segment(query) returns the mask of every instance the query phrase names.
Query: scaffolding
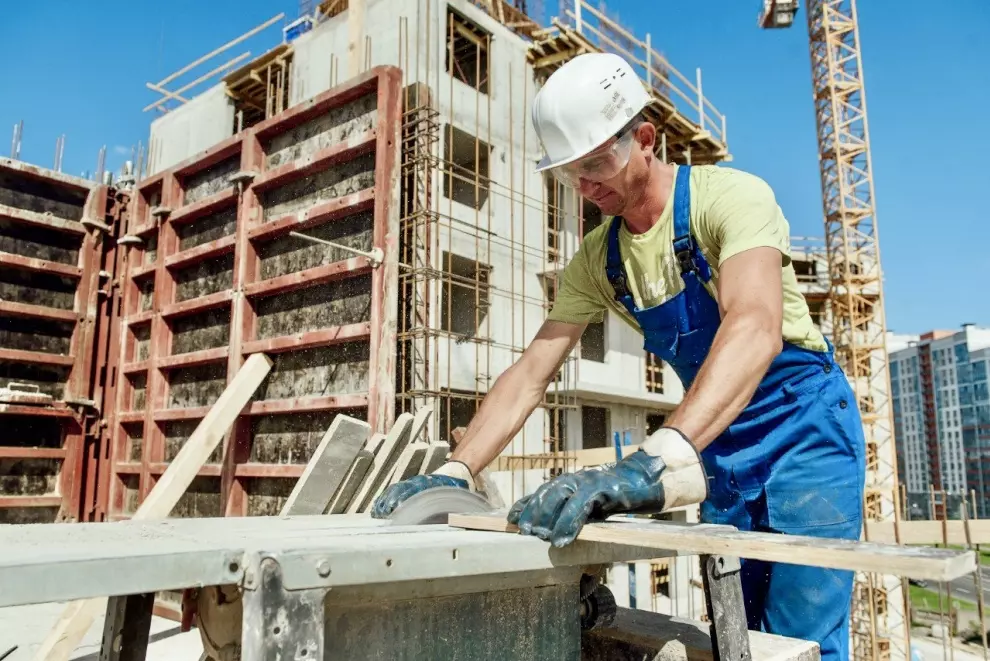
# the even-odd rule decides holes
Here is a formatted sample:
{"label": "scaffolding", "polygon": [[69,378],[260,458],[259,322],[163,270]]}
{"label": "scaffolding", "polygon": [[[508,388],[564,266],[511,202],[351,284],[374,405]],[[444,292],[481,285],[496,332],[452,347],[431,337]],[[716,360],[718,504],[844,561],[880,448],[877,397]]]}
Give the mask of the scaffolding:
{"label": "scaffolding", "polygon": [[[532,237],[557,237],[569,219],[561,211],[556,189],[526,190],[525,154],[537,141],[528,134],[525,113],[528,92],[518,67],[507,61],[504,92],[509,101],[508,135],[493,136],[492,96],[488,92],[494,63],[490,57],[492,34],[457,11],[446,11],[444,32],[439,34],[428,2],[414,20],[425,31],[425,39],[409,39],[410,19],[400,17],[400,66],[406,73],[401,158],[402,178],[398,377],[398,409],[411,412],[432,405],[434,419],[426,432],[437,438],[450,438],[454,429],[466,425],[500,372],[516,361],[543,320],[556,292],[556,266],[569,258],[568,247],[549,241],[533,242]],[[536,413],[542,423],[525,425],[513,444],[512,454],[545,454],[553,459],[542,464],[538,481],[565,469],[563,427],[564,411],[576,406],[573,395],[566,395],[573,360],[567,361]],[[492,177],[490,163],[495,151],[502,152],[508,171],[506,177]],[[510,491],[523,487],[515,475],[533,467],[516,464],[508,468],[513,475]],[[443,39],[443,60],[434,58],[436,39]],[[493,223],[495,203],[509,215]],[[414,72],[425,72],[425,79],[413,80]],[[437,96],[446,92],[445,104]],[[507,493],[506,499],[523,494]]]}

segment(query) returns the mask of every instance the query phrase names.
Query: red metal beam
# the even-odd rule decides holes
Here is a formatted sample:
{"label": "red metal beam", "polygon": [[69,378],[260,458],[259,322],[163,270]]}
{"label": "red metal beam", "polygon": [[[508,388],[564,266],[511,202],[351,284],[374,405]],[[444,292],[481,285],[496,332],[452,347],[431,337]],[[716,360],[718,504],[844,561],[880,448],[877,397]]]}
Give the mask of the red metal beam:
{"label": "red metal beam", "polygon": [[248,297],[281,294],[316,285],[365,274],[371,271],[370,261],[364,257],[355,257],[349,259],[280,276],[259,282],[244,284],[243,293]]}
{"label": "red metal beam", "polygon": [[0,348],[0,360],[4,360],[16,362],[46,365],[67,366],[73,365],[75,358],[70,355],[59,355],[33,351]]}
{"label": "red metal beam", "polygon": [[291,180],[297,179],[329,168],[339,163],[349,161],[375,150],[377,132],[373,129],[356,136],[344,143],[340,143],[318,150],[307,158],[289,162],[266,172],[254,180],[252,187],[255,191],[263,191],[282,185]]}
{"label": "red metal beam", "polygon": [[374,187],[363,190],[316,205],[303,212],[283,216],[275,220],[268,221],[249,230],[248,235],[250,239],[255,240],[280,236],[293,231],[298,231],[333,220],[343,218],[373,208],[375,194]]}
{"label": "red metal beam", "polygon": [[45,273],[54,274],[66,277],[76,278],[80,278],[84,272],[80,267],[66,265],[61,263],[22,256],[4,252],[0,252],[0,266],[3,266],[40,273]]}
{"label": "red metal beam", "polygon": [[233,234],[183,251],[166,258],[165,263],[168,268],[177,268],[188,264],[201,262],[233,251],[236,238]]}
{"label": "red metal beam", "polygon": [[27,507],[61,507],[63,499],[61,496],[56,495],[54,496],[20,496],[0,497],[0,509]]}
{"label": "red metal beam", "polygon": [[164,306],[161,309],[160,314],[161,318],[177,317],[205,311],[225,306],[233,297],[233,290],[227,289],[216,293]]}
{"label": "red metal beam", "polygon": [[74,412],[61,403],[57,403],[51,407],[46,407],[30,405],[0,403],[0,415],[22,415],[52,417],[65,417],[70,418],[74,416]]}
{"label": "red metal beam", "polygon": [[247,342],[242,345],[244,354],[261,353],[274,353],[329,346],[355,340],[369,339],[371,335],[371,325],[368,321],[320,330],[262,340]]}
{"label": "red metal beam", "polygon": [[64,459],[67,451],[63,448],[42,448],[17,446],[13,447],[7,446],[0,446],[0,459]]}
{"label": "red metal beam", "polygon": [[375,190],[381,192],[375,197],[373,245],[384,253],[384,262],[372,274],[371,325],[377,335],[370,344],[369,371],[369,389],[371,393],[367,419],[373,431],[385,433],[394,420],[395,392],[395,371],[397,340],[398,257],[400,188],[396,146],[401,142],[401,89],[402,75],[399,69],[390,68],[382,71],[378,88]]}
{"label": "red metal beam", "polygon": [[0,300],[0,316],[17,317],[35,319],[43,319],[56,321],[73,322],[77,321],[77,313],[72,310],[68,310],[36,305]]}
{"label": "red metal beam", "polygon": [[229,187],[191,204],[172,211],[169,216],[169,222],[175,224],[185,224],[235,203],[238,197],[238,190],[234,187]]}
{"label": "red metal beam", "polygon": [[360,393],[329,396],[301,397],[279,400],[269,400],[252,402],[248,407],[247,414],[252,416],[301,412],[310,412],[360,408],[368,406],[369,399],[367,393]]}
{"label": "red metal beam", "polygon": [[227,346],[162,357],[158,359],[158,367],[163,370],[195,366],[219,362],[227,359],[229,351]]}
{"label": "red metal beam", "polygon": [[80,223],[55,216],[18,208],[7,205],[0,204],[0,218],[5,219],[29,226],[58,231],[64,233],[80,236],[85,234],[86,230]]}
{"label": "red metal beam", "polygon": [[298,479],[302,474],[305,468],[304,464],[272,464],[250,463],[243,463],[236,466],[236,476],[239,478],[279,478]]}

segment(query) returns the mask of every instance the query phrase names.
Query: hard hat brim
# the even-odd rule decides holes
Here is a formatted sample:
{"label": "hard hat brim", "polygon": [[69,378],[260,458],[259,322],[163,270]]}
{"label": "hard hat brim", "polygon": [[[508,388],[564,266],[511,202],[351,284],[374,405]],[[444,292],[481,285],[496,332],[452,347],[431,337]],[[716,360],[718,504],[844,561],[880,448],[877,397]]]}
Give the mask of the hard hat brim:
{"label": "hard hat brim", "polygon": [[572,163],[586,156],[602,146],[606,141],[592,147],[581,153],[554,162],[549,155],[544,155],[537,165],[535,172],[540,173],[554,168]]}

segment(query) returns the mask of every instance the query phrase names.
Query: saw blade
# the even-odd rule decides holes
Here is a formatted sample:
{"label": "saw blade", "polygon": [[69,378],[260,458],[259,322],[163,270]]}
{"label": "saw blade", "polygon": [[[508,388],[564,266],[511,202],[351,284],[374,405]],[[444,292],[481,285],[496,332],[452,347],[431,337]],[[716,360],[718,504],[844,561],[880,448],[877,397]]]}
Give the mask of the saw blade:
{"label": "saw blade", "polygon": [[459,487],[435,487],[416,494],[399,504],[388,519],[395,525],[418,525],[447,523],[448,515],[452,513],[463,514],[494,512],[494,507],[482,496]]}

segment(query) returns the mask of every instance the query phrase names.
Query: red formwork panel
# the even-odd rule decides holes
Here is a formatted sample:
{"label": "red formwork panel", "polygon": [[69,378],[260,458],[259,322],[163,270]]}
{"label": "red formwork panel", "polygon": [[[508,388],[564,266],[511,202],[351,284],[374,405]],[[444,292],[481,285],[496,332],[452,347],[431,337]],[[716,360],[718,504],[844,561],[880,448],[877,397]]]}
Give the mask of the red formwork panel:
{"label": "red formwork panel", "polygon": [[0,159],[0,523],[65,521],[91,518],[93,501],[82,497],[86,489],[94,489],[96,463],[84,460],[90,430],[99,420],[95,347],[106,328],[98,321],[107,293],[103,263],[113,248],[112,233],[116,226],[116,194],[103,185],[10,159]]}
{"label": "red formwork panel", "polygon": [[[112,520],[130,516],[248,356],[263,351],[274,360],[273,369],[171,515],[180,516],[276,514],[334,416],[343,413],[369,420],[377,431],[387,429],[394,415],[395,318],[397,281],[399,127],[401,118],[400,70],[382,66],[239,133],[187,161],[139,183],[131,199],[129,221],[121,243],[127,246],[124,268],[117,401],[107,422],[112,430],[106,506]],[[342,249],[290,236],[295,231],[367,252],[377,247],[386,256],[382,265]]]}

